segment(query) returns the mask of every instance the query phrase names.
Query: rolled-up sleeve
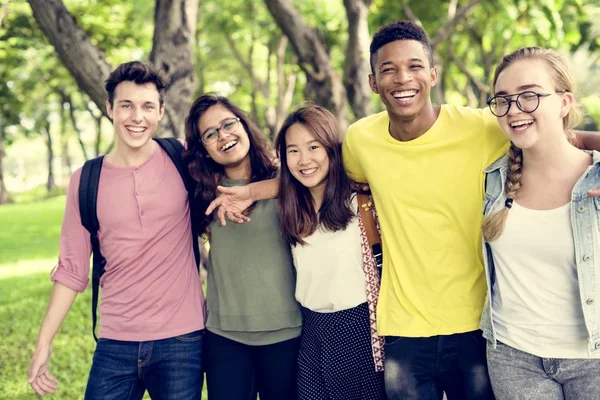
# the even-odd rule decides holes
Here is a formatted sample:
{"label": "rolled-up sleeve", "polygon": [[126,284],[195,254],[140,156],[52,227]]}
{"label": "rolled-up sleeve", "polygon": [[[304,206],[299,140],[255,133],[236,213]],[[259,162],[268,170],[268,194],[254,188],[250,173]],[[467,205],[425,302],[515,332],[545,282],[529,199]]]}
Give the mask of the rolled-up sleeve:
{"label": "rolled-up sleeve", "polygon": [[70,288],[77,291],[82,292],[86,289],[89,279],[91,245],[88,231],[82,226],[79,209],[78,189],[81,175],[81,169],[79,169],[72,174],[69,185],[60,239],[60,248],[58,264],[51,278],[52,281],[61,283]]}

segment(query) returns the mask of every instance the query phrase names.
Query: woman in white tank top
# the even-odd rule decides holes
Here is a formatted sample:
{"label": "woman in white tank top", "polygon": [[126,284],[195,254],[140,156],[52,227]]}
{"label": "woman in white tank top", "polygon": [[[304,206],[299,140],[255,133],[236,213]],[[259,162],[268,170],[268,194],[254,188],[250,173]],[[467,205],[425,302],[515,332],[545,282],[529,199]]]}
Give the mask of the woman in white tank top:
{"label": "woman in white tank top", "polygon": [[497,68],[494,79],[494,95],[487,104],[512,144],[508,154],[487,169],[484,233],[488,296],[482,319],[482,328],[488,341],[488,367],[495,396],[499,399],[600,399],[600,309],[596,304],[600,299],[600,209],[598,201],[587,194],[600,185],[600,153],[589,154],[576,148],[569,141],[577,119],[572,79],[565,64],[555,51],[538,48],[523,48],[505,57]]}

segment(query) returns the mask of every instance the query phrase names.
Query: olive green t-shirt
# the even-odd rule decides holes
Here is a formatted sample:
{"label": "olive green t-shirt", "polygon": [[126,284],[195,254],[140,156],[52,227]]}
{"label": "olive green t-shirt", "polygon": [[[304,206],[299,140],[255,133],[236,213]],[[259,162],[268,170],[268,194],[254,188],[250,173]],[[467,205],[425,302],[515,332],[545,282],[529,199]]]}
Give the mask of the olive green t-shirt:
{"label": "olive green t-shirt", "polygon": [[[252,345],[268,345],[300,336],[302,320],[300,307],[295,298],[295,273],[289,246],[281,234],[277,205],[277,200],[258,201],[249,216],[251,221],[243,224],[229,223],[225,226],[221,226],[217,218],[209,225],[209,239],[210,247],[208,269],[207,304],[208,314],[206,326],[209,331],[239,342]],[[243,185],[247,182],[224,179],[221,184],[225,186]]]}

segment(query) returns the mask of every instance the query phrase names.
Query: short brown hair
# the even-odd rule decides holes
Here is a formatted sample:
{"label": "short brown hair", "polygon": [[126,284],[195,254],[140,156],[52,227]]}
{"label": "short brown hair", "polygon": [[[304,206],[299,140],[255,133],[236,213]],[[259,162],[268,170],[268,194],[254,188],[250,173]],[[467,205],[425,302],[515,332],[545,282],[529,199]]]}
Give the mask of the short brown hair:
{"label": "short brown hair", "polygon": [[165,91],[168,85],[168,80],[161,71],[154,68],[151,64],[147,64],[137,61],[133,61],[121,64],[109,75],[105,82],[105,89],[108,95],[108,102],[113,106],[115,90],[118,84],[124,81],[130,81],[139,85],[147,83],[151,83],[155,84],[159,94],[160,107],[164,104],[164,97]]}

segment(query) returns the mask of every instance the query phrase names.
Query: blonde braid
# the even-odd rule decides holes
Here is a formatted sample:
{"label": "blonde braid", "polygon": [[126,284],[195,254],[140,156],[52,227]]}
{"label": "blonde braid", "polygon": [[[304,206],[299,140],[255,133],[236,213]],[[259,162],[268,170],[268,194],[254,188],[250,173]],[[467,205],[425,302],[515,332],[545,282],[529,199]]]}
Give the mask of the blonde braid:
{"label": "blonde braid", "polygon": [[509,161],[506,185],[507,187],[507,199],[503,208],[499,211],[486,216],[483,222],[483,233],[484,239],[488,242],[496,240],[503,232],[507,215],[516,194],[521,187],[521,183],[523,159],[522,151],[512,143],[511,144],[508,154]]}

